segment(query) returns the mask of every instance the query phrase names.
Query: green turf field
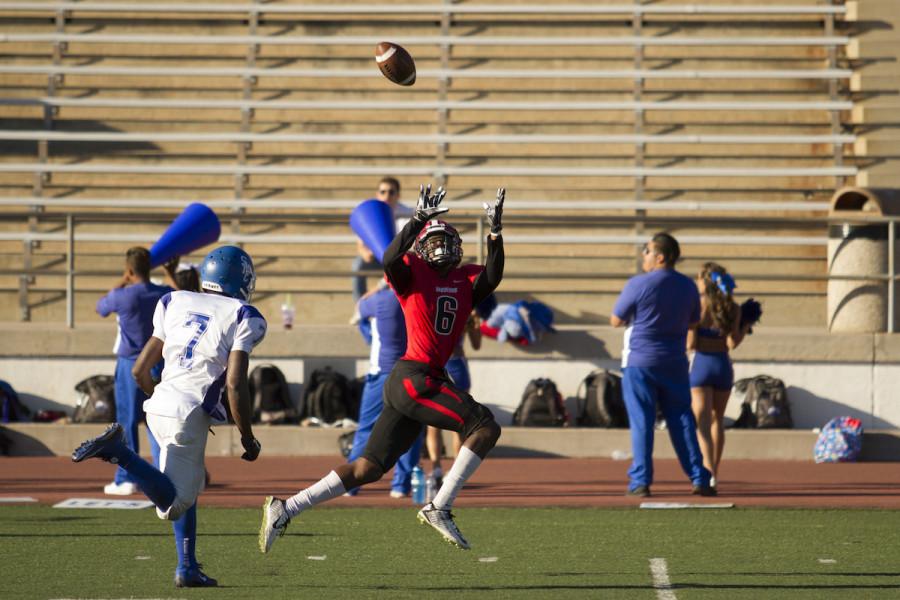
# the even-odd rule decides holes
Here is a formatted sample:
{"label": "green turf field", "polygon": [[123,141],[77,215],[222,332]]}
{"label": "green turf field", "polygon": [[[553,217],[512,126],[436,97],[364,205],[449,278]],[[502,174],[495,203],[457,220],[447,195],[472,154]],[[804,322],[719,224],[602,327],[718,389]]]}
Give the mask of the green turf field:
{"label": "green turf field", "polygon": [[[417,523],[414,509],[363,509],[319,508],[296,519],[270,555],[262,556],[256,547],[259,510],[201,508],[198,554],[207,572],[224,586],[216,590],[176,590],[172,584],[175,558],[170,526],[158,520],[152,510],[71,510],[29,506],[0,508],[0,598],[316,598],[579,598],[668,599],[735,598],[900,598],[900,512],[859,510],[731,510],[655,511],[631,509],[461,509],[457,521],[474,548],[466,553],[446,545],[434,531]],[[654,588],[649,561],[664,557],[673,589],[660,592]]]}

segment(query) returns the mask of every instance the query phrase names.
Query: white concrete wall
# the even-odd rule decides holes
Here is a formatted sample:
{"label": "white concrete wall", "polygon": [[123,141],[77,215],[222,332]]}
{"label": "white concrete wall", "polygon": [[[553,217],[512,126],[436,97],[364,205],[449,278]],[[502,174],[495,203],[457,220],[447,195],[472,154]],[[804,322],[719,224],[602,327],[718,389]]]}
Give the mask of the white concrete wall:
{"label": "white concrete wall", "polygon": [[[882,365],[814,363],[748,363],[735,363],[735,379],[765,374],[782,379],[786,385],[796,428],[820,427],[832,417],[848,415],[860,418],[866,428],[894,428],[900,426],[900,365]],[[555,381],[562,395],[568,398],[567,406],[573,417],[576,411],[573,398],[582,379],[595,365],[584,361],[470,361],[473,383],[473,396],[486,402],[508,418],[517,406],[525,386],[530,379],[542,376],[550,377]],[[736,418],[740,413],[741,397],[733,397],[725,416]],[[618,369],[618,360],[598,361],[595,366]]]}
{"label": "white concrete wall", "polygon": [[[900,426],[900,364],[879,365],[802,362],[740,362],[735,365],[736,378],[767,374],[783,379],[787,386],[796,428],[818,427],[834,416],[849,415],[861,418],[866,428],[894,428]],[[474,396],[492,408],[501,424],[508,423],[528,380],[538,377],[551,377],[568,400],[569,412],[575,415],[574,396],[583,377],[596,367],[617,368],[618,360],[540,360],[520,359],[470,359]],[[0,358],[0,378],[8,381],[22,394],[30,408],[70,408],[77,401],[74,385],[91,374],[114,374],[115,358],[106,359],[86,358]],[[366,359],[350,358],[282,358],[251,360],[251,367],[263,362],[276,364],[285,374],[295,400],[299,400],[304,379],[313,369],[327,364],[350,376],[364,374],[367,368]],[[737,417],[740,409],[740,398],[735,398],[729,405],[728,416]]]}

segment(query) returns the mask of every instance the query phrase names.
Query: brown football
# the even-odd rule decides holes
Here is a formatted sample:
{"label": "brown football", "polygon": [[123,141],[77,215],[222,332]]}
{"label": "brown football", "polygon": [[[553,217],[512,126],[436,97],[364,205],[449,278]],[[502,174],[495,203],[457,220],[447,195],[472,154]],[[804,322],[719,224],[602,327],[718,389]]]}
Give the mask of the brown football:
{"label": "brown football", "polygon": [[385,77],[396,84],[404,86],[412,86],[416,80],[416,70],[414,61],[410,54],[402,47],[390,42],[380,42],[375,48],[375,58],[380,70]]}

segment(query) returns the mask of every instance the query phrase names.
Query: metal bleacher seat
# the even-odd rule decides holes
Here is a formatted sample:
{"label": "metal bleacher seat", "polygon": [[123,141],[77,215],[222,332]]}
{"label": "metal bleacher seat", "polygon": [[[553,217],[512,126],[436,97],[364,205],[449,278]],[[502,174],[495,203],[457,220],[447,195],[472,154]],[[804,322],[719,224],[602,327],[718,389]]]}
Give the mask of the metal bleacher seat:
{"label": "metal bleacher seat", "polygon": [[[59,289],[59,278],[38,272],[39,256],[63,253],[70,234],[59,231],[62,218],[71,217],[85,272],[107,271],[124,242],[151,241],[160,223],[190,200],[203,198],[232,220],[222,239],[258,248],[276,281],[269,291],[292,290],[288,275],[346,269],[346,255],[330,262],[315,253],[352,251],[343,218],[381,174],[399,175],[406,188],[433,177],[450,185],[453,205],[474,231],[481,195],[501,183],[516,190],[519,236],[510,231],[511,255],[527,256],[538,271],[559,278],[548,293],[575,296],[612,290],[587,288],[576,280],[585,273],[621,280],[633,267],[633,248],[651,227],[667,225],[700,257],[730,257],[748,277],[760,276],[751,260],[773,256],[805,277],[823,274],[825,232],[820,219],[829,191],[858,172],[843,154],[857,140],[841,119],[854,105],[842,92],[851,73],[839,59],[850,39],[835,28],[845,7],[806,0],[747,3],[573,3],[561,0],[544,4],[450,3],[357,4],[225,3],[4,2],[0,7],[0,44],[9,58],[0,68],[0,144],[9,149],[0,158],[0,205],[8,214],[0,222],[0,296],[14,290],[21,299]],[[408,90],[384,82],[366,49],[384,37],[408,46],[417,58],[419,83]],[[785,299],[784,288],[775,277],[747,287]],[[526,292],[531,281],[513,268],[510,290]],[[581,262],[561,255],[562,239],[580,247]],[[339,293],[344,280],[316,280],[324,293]],[[756,249],[746,254],[716,248],[734,240]],[[280,270],[287,247],[300,247],[292,267]],[[573,321],[589,300],[568,303]],[[85,294],[102,281],[85,274]],[[140,217],[127,232],[119,224]],[[821,297],[821,281],[807,287]],[[341,218],[320,218],[334,210]]]}

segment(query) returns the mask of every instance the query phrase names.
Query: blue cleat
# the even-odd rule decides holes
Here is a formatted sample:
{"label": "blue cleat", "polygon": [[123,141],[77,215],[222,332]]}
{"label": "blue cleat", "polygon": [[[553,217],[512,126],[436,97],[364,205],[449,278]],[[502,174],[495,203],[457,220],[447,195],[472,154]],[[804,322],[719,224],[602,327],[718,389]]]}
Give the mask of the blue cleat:
{"label": "blue cleat", "polygon": [[96,457],[108,462],[117,463],[118,459],[110,452],[115,445],[124,443],[124,431],[120,424],[112,423],[104,433],[96,437],[83,442],[72,454],[72,461],[77,463],[87,459]]}
{"label": "blue cleat", "polygon": [[207,576],[201,570],[201,565],[198,564],[196,567],[189,568],[184,570],[180,569],[176,570],[175,579],[175,588],[194,587],[216,587],[218,584],[217,580]]}

